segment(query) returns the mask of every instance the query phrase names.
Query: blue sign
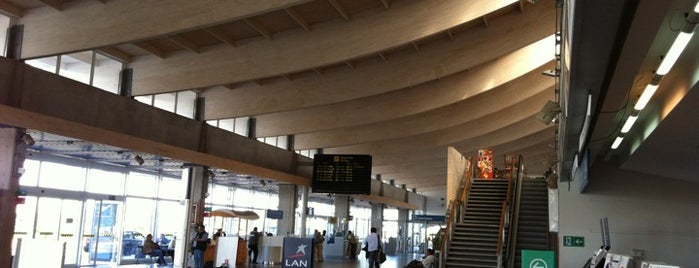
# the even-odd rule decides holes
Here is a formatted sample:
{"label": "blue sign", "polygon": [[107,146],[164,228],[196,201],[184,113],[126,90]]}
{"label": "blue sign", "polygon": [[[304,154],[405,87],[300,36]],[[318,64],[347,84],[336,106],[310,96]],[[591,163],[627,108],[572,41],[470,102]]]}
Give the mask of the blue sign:
{"label": "blue sign", "polygon": [[313,244],[311,238],[303,238],[285,237],[283,241],[283,246],[282,253],[283,251],[282,262],[282,268],[309,268],[313,267]]}
{"label": "blue sign", "polygon": [[412,218],[413,221],[426,221],[441,222],[445,222],[446,218],[444,215],[426,215],[414,214]]}
{"label": "blue sign", "polygon": [[266,217],[272,219],[282,219],[283,217],[283,211],[279,210],[274,210],[268,209],[266,212]]}

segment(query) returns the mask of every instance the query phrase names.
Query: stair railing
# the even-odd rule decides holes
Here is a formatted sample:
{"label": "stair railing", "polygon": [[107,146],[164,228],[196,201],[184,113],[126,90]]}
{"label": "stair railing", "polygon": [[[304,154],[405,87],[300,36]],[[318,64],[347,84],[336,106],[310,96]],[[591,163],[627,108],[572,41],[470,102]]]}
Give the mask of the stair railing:
{"label": "stair railing", "polygon": [[458,192],[454,202],[450,201],[448,209],[447,222],[445,232],[440,242],[439,267],[442,268],[446,266],[446,257],[449,249],[447,241],[451,241],[453,236],[454,225],[459,222],[461,222],[463,208],[464,208],[467,199],[468,189],[470,188],[473,171],[473,158],[467,158],[469,163],[465,168],[463,175],[459,183],[461,191]]}
{"label": "stair railing", "polygon": [[[517,169],[511,168],[507,177],[508,181],[508,187],[506,199],[503,202],[501,211],[498,235],[498,242],[496,247],[498,267],[503,267],[504,264],[503,261],[508,259],[509,252],[503,252],[504,244],[506,238],[509,238],[509,241],[512,241],[511,232],[505,233],[505,228],[511,225],[510,223],[512,215],[512,211],[513,187],[518,180],[521,168],[520,170],[519,166]],[[521,163],[521,156],[518,156],[518,163]],[[508,230],[512,230],[509,227]]]}
{"label": "stair railing", "polygon": [[508,232],[510,239],[508,242],[508,251],[506,255],[507,262],[508,262],[506,267],[510,268],[514,268],[515,263],[516,259],[516,245],[518,229],[518,222],[520,210],[522,192],[523,174],[523,159],[520,154],[518,162],[519,166],[516,175],[516,188],[514,193],[515,195],[513,198],[513,209],[511,212],[511,225]]}

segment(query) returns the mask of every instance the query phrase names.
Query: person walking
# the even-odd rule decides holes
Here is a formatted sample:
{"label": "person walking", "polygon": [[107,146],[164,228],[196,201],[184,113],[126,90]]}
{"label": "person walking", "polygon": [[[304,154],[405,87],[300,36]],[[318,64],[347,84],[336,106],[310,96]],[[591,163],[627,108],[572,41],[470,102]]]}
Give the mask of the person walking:
{"label": "person walking", "polygon": [[205,225],[201,224],[197,226],[197,233],[195,237],[192,241],[194,259],[195,263],[195,268],[204,268],[204,254],[207,248],[209,239],[209,234],[205,230]]}
{"label": "person walking", "polygon": [[367,250],[367,255],[369,264],[369,268],[374,268],[372,267],[380,268],[380,263],[378,258],[379,252],[381,249],[380,240],[375,227],[370,228],[371,233],[365,238],[365,246]]}

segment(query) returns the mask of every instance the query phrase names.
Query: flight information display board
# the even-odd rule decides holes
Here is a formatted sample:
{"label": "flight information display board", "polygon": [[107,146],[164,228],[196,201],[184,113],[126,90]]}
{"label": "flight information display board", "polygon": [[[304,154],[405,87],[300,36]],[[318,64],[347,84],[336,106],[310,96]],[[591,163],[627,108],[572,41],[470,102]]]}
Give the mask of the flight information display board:
{"label": "flight information display board", "polygon": [[370,194],[371,184],[371,171],[372,159],[370,155],[343,155],[315,154],[314,159],[312,185],[312,192],[317,193],[354,194]]}

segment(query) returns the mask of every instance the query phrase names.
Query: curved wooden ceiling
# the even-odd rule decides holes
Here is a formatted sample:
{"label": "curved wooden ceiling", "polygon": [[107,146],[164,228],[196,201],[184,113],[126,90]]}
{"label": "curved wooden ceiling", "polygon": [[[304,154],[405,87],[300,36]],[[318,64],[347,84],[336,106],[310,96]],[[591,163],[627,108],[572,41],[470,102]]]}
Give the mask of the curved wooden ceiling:
{"label": "curved wooden ceiling", "polygon": [[474,156],[479,148],[494,148],[498,167],[502,165],[504,153],[523,153],[528,175],[542,175],[548,168],[547,161],[553,153],[554,129],[536,120],[535,115],[547,100],[554,100],[554,78],[542,75],[543,70],[554,69],[554,39],[556,9],[553,0],[543,0],[534,4],[521,0],[435,1],[385,0],[319,0],[253,1],[181,0],[159,1],[126,0],[112,1],[49,1],[44,5],[32,1],[8,0],[2,10],[18,18],[18,23],[25,25],[23,58],[33,58],[83,50],[94,49],[125,62],[134,70],[133,93],[139,95],[195,90],[206,100],[205,111],[207,120],[248,116],[255,118],[257,137],[295,135],[294,149],[322,149],[327,153],[359,153],[373,155],[374,174],[434,198],[445,196],[447,147],[452,146],[467,156]]}

